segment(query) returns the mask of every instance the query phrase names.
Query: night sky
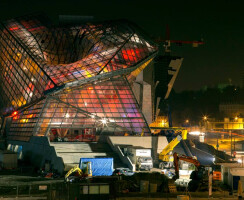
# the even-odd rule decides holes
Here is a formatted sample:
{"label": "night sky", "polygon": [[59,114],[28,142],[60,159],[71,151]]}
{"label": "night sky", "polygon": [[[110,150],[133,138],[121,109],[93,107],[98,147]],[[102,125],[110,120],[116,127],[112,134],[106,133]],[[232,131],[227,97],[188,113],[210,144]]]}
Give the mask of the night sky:
{"label": "night sky", "polygon": [[102,0],[98,1],[93,0],[85,1],[73,0],[63,1],[41,0],[35,1],[25,0],[13,1],[0,0],[0,20],[8,19],[14,17],[39,12],[44,12],[51,18],[55,20],[59,14],[76,15],[86,15],[93,16],[97,19],[127,19],[133,21],[143,28],[150,35],[156,37],[160,36],[164,38],[165,34],[166,24],[170,26],[170,39],[175,40],[198,40],[203,38],[205,44],[195,49],[190,45],[172,47],[172,54],[184,57],[183,65],[175,84],[174,88],[176,91],[189,90],[196,90],[201,88],[205,85],[211,86],[221,83],[228,83],[231,78],[232,84],[241,85],[241,73],[244,69],[244,2],[240,0],[224,0],[202,1],[190,0],[192,1],[180,0],[176,1],[170,0],[150,0],[146,1],[126,0]]}

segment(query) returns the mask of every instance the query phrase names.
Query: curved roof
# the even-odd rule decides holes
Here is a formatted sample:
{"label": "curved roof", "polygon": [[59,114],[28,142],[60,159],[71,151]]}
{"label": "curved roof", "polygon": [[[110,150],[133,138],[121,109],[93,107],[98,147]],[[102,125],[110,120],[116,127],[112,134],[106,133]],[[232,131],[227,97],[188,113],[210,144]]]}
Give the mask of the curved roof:
{"label": "curved roof", "polygon": [[144,33],[131,23],[126,21],[117,21],[98,23],[89,23],[66,27],[55,27],[49,21],[45,21],[39,16],[15,18],[1,23],[0,28],[0,63],[1,73],[0,86],[1,91],[0,93],[1,105],[4,113],[9,113],[16,109],[24,107],[44,97],[45,95],[64,88],[85,84],[99,80],[103,80],[120,75],[127,75],[155,56],[157,49],[156,45],[144,37]]}

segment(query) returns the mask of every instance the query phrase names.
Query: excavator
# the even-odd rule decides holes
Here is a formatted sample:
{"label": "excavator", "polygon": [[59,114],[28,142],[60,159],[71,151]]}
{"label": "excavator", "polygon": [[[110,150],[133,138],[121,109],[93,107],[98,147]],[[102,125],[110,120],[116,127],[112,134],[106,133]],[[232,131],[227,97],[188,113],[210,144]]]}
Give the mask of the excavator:
{"label": "excavator", "polygon": [[174,158],[172,154],[172,152],[173,150],[182,139],[185,140],[187,139],[187,130],[183,129],[179,129],[177,137],[172,140],[160,153],[159,156],[159,160],[163,161],[159,163],[159,168],[163,169],[166,168],[173,168],[173,164]]}
{"label": "excavator", "polygon": [[85,164],[86,166],[82,169],[79,168],[79,166],[75,166],[69,170],[65,176],[65,180],[66,182],[70,182],[73,176],[74,177],[78,178],[80,179],[88,177],[91,177],[92,176],[91,163],[92,162],[86,162]]}
{"label": "excavator", "polygon": [[174,162],[175,172],[175,176],[172,178],[175,180],[179,178],[179,160],[185,161],[190,163],[194,164],[197,169],[201,166],[200,162],[196,159],[188,156],[183,155],[179,156],[177,155],[179,154],[175,153],[173,154]]}
{"label": "excavator", "polygon": [[179,177],[179,160],[185,161],[191,163],[195,165],[196,169],[196,170],[191,173],[190,177],[191,181],[188,184],[188,190],[192,192],[199,190],[200,187],[204,185],[205,186],[209,185],[208,184],[208,173],[198,160],[194,158],[187,156],[184,155],[178,156],[177,152],[173,154],[174,159],[175,175],[172,179],[177,180]]}
{"label": "excavator", "polygon": [[[173,180],[177,180],[179,177],[179,160],[185,161],[191,163],[195,165],[196,169],[196,170],[191,173],[190,177],[191,181],[188,184],[188,191],[193,192],[200,190],[207,189],[208,187],[209,171],[203,166],[201,164],[197,159],[187,156],[183,155],[178,156],[177,152],[173,154],[174,159],[175,175],[173,178]],[[213,183],[213,188],[217,190],[219,190],[219,188],[217,182],[220,181],[218,178],[214,177],[215,172],[216,173],[220,173],[217,171],[212,171],[213,175],[213,179],[212,177]]]}

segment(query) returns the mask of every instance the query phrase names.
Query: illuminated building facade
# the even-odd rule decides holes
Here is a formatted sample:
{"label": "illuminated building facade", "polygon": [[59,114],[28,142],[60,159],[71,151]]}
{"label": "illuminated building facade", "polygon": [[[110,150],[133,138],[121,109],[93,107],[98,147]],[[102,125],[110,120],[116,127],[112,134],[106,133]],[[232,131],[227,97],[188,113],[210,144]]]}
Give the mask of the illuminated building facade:
{"label": "illuminated building facade", "polygon": [[41,16],[32,16],[13,19],[0,23],[0,104],[2,120],[2,128],[8,140],[13,141],[29,141],[32,136],[49,136],[51,140],[55,140],[56,136],[70,141],[79,140],[79,136],[85,133],[101,133],[122,134],[126,133],[133,134],[140,134],[143,130],[145,134],[150,133],[149,127],[135,96],[132,89],[137,76],[153,59],[157,53],[157,49],[154,43],[150,41],[138,27],[126,21],[115,21],[111,22],[78,24],[70,26],[53,26],[50,21]]}

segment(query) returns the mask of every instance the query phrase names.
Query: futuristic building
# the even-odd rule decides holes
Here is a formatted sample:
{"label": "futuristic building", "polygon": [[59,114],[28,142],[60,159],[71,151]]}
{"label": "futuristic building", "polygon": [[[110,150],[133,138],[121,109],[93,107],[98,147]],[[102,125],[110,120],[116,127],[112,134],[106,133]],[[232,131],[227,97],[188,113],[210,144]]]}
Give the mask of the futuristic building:
{"label": "futuristic building", "polygon": [[[116,158],[106,142],[98,143],[108,135],[150,135],[149,125],[153,122],[160,112],[160,103],[168,97],[182,62],[182,58],[158,55],[158,46],[148,38],[140,28],[128,21],[114,21],[86,23],[79,18],[62,16],[63,22],[72,22],[56,26],[48,19],[40,15],[17,18],[0,23],[0,100],[1,134],[6,138],[8,149],[19,152],[19,156],[31,161],[35,165],[41,167],[47,161],[51,163],[53,168],[62,173],[65,168],[77,163],[81,157],[95,157],[108,156]],[[157,56],[156,63],[152,60]],[[133,142],[137,141],[135,136]]]}
{"label": "futuristic building", "polygon": [[18,18],[1,23],[0,30],[0,103],[3,127],[8,140],[19,141],[29,141],[31,136],[50,136],[51,140],[58,136],[63,139],[68,134],[67,140],[71,141],[76,139],[85,132],[90,133],[140,134],[143,130],[145,134],[150,133],[147,122],[139,106],[132,89],[137,76],[152,60],[156,55],[157,49],[154,43],[150,41],[140,29],[131,23],[124,21],[79,24],[71,26],[59,27],[52,25],[47,19],[40,16]]}

